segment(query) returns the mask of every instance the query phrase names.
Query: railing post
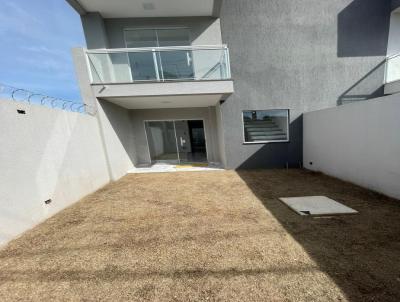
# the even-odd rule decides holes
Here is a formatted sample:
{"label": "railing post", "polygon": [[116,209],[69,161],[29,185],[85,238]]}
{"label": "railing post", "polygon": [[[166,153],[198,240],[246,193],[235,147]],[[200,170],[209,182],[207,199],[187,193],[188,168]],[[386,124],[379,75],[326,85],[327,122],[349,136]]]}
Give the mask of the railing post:
{"label": "railing post", "polygon": [[157,59],[156,50],[154,49],[152,49],[153,57],[154,66],[156,74],[157,80],[158,81],[160,81],[160,77],[159,72]]}
{"label": "railing post", "polygon": [[230,58],[229,51],[228,47],[225,46],[226,58],[226,63],[225,61],[227,68],[226,67],[227,71],[227,78],[230,79],[231,77],[230,61]]}

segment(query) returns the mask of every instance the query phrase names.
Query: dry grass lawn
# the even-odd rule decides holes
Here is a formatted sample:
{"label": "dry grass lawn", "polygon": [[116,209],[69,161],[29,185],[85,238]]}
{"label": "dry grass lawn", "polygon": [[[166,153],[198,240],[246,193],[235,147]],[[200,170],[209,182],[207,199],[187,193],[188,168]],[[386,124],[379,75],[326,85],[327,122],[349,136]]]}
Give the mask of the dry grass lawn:
{"label": "dry grass lawn", "polygon": [[[329,301],[400,301],[400,206],[399,202],[326,176],[300,170],[267,170],[261,171],[239,171],[151,174],[132,174],[102,189],[29,231],[0,250],[0,301],[78,301]],[[318,218],[300,217],[278,201],[278,196],[325,195],[358,210],[359,215]]]}

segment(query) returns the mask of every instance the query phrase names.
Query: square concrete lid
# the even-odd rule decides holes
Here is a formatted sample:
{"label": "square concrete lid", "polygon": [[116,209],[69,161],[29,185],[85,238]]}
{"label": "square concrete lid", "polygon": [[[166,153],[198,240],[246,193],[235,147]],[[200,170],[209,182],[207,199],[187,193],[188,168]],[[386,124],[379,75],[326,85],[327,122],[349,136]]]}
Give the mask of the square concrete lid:
{"label": "square concrete lid", "polygon": [[357,211],[342,204],[336,201],[325,196],[306,196],[302,197],[278,198],[293,210],[300,215],[307,216],[313,215],[318,216],[329,215],[352,214],[358,213]]}

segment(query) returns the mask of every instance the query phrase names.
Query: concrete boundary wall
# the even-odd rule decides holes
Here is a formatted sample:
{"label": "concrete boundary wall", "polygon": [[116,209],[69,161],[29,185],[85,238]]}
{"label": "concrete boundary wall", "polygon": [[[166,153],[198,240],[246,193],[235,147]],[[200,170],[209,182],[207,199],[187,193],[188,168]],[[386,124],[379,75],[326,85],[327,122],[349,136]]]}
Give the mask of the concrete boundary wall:
{"label": "concrete boundary wall", "polygon": [[[98,118],[88,115],[52,109],[41,106],[2,100],[0,104],[0,209],[0,244],[3,244],[61,210],[103,186],[112,179],[107,165],[107,159],[99,129]],[[25,110],[25,114],[19,114],[16,110]],[[51,204],[44,203],[51,198]]]}
{"label": "concrete boundary wall", "polygon": [[304,166],[308,169],[321,172],[359,185],[395,198],[400,198],[400,120],[399,116],[400,110],[400,95],[394,95],[328,109],[306,113],[303,119],[303,134],[304,138],[303,151]]}

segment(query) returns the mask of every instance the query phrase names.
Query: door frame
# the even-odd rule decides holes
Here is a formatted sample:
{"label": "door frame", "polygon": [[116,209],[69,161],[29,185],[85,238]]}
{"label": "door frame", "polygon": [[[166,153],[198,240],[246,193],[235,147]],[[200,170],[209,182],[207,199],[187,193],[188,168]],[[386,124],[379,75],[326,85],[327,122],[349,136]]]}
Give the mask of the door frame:
{"label": "door frame", "polygon": [[173,122],[176,141],[176,145],[178,156],[178,164],[182,164],[179,156],[179,151],[178,142],[177,138],[176,131],[175,121],[202,121],[203,123],[204,139],[205,137],[206,153],[207,163],[209,163],[209,157],[208,146],[209,148],[207,137],[206,127],[206,123],[204,118],[183,118],[179,119],[149,119],[143,120],[143,123],[146,141],[147,144],[148,156],[151,165],[153,162],[151,156],[148,138],[146,128],[146,122]]}

